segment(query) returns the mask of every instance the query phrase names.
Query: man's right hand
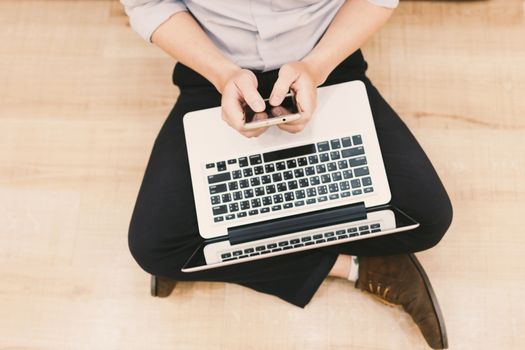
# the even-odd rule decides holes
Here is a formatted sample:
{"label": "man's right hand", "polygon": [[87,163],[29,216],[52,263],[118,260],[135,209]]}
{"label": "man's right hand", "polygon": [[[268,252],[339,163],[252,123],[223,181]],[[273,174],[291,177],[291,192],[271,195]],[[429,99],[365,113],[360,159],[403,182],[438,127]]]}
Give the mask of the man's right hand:
{"label": "man's right hand", "polygon": [[243,128],[245,121],[245,116],[242,106],[245,102],[254,112],[262,112],[265,108],[265,104],[263,99],[257,90],[258,83],[255,74],[249,70],[245,69],[240,69],[233,72],[222,87],[222,96],[221,100],[222,114],[222,119],[230,126],[246,137],[257,137],[266,131],[269,127],[260,128],[252,130],[246,130]]}

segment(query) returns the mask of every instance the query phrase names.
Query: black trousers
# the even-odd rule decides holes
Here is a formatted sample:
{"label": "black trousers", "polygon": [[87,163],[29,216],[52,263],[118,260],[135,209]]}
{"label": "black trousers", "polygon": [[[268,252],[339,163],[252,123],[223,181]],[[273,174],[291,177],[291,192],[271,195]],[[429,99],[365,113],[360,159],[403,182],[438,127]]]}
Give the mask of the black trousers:
{"label": "black trousers", "polygon": [[[220,105],[220,95],[205,78],[180,63],[174,68],[173,81],[180,89],[180,96],[162,128],[155,142],[132,217],[129,233],[129,247],[134,258],[143,269],[152,274],[187,281],[220,281],[236,283],[264,293],[271,294],[298,306],[305,307],[329,272],[339,254],[363,256],[403,254],[427,249],[437,244],[446,232],[452,220],[452,207],[448,196],[431,163],[414,137],[396,113],[386,102],[365,75],[367,65],[360,50],[343,61],[332,73],[324,85],[328,85],[358,79],[365,83],[367,89],[392,195],[392,203],[406,212],[420,222],[420,227],[416,230],[324,248],[194,273],[183,273],[180,269],[201,241],[198,231],[182,118],[188,112]],[[256,72],[262,97],[268,97],[277,78],[278,70],[266,72]]]}

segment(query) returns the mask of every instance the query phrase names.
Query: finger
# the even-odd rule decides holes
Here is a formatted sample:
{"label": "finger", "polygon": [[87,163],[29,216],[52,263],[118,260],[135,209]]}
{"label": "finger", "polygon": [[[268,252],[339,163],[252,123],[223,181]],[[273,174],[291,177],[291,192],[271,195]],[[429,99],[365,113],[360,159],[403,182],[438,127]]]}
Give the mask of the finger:
{"label": "finger", "polygon": [[262,112],[265,108],[265,104],[263,99],[257,90],[257,82],[255,77],[251,78],[248,74],[244,74],[235,79],[234,83],[243,99],[253,111],[258,112]]}
{"label": "finger", "polygon": [[291,125],[302,123],[307,123],[311,118],[316,107],[317,99],[317,91],[314,87],[304,83],[302,84],[294,84],[293,88],[296,92],[295,97],[297,105],[302,118],[287,124]]}
{"label": "finger", "polygon": [[264,133],[268,128],[269,127],[262,127],[264,128],[259,128],[251,130],[243,130],[239,131],[241,134],[249,138],[256,137],[257,137]]}
{"label": "finger", "polygon": [[299,73],[290,67],[285,65],[279,71],[278,79],[275,83],[270,96],[270,104],[274,106],[280,105],[289,91],[292,84],[298,77]]}
{"label": "finger", "polygon": [[243,130],[245,114],[238,100],[234,96],[224,94],[222,101],[222,109],[223,119],[226,120],[231,127],[239,131]]}
{"label": "finger", "polygon": [[283,130],[292,133],[297,133],[303,130],[306,125],[306,123],[297,124],[285,123],[281,123],[283,124],[278,124],[278,127]]}

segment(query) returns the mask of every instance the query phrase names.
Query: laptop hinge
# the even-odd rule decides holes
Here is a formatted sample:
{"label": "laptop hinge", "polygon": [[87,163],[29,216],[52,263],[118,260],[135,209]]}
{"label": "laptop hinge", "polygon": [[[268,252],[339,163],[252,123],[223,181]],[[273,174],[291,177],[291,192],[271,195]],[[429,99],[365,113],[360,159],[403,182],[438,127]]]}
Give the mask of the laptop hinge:
{"label": "laptop hinge", "polygon": [[296,232],[353,221],[367,219],[366,207],[363,201],[358,203],[310,212],[276,219],[233,227],[228,229],[228,236],[229,242],[233,245],[286,234]]}

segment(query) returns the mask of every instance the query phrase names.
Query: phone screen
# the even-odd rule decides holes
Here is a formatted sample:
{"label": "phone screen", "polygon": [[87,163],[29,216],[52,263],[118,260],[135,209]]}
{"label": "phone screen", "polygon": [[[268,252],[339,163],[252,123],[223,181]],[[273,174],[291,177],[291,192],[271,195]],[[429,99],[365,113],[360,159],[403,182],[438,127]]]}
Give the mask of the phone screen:
{"label": "phone screen", "polygon": [[286,115],[299,113],[293,96],[290,95],[285,97],[281,105],[277,106],[270,106],[268,99],[264,100],[265,102],[265,110],[262,112],[254,112],[246,103],[243,107],[245,116],[245,123],[249,123],[266,119],[278,118],[282,117]]}

